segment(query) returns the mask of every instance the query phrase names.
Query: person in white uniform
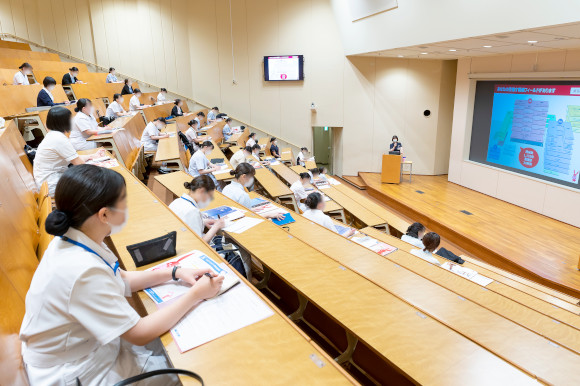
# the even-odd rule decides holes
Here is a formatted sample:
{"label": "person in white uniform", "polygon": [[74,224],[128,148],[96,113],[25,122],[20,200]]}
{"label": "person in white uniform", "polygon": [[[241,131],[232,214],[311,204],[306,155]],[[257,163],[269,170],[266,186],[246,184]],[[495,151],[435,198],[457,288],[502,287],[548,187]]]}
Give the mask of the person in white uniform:
{"label": "person in white uniform", "polygon": [[166,97],[167,91],[165,88],[161,88],[160,91],[157,96],[157,102],[164,102],[166,101]]}
{"label": "person in white uniform", "polygon": [[123,116],[128,115],[129,113],[125,111],[121,104],[123,103],[124,99],[123,95],[119,94],[120,93],[115,93],[114,96],[114,102],[110,103],[106,110],[106,117],[111,118],[115,118]]}
{"label": "person in white uniform", "polygon": [[421,223],[415,222],[408,227],[406,234],[401,237],[401,240],[407,243],[415,246],[421,249],[425,248],[424,247],[422,239],[426,232],[426,228]]}
{"label": "person in white uniform", "polygon": [[[331,219],[328,215],[324,214],[325,204],[322,195],[318,192],[312,192],[306,197],[305,203],[307,210],[303,214],[304,217],[336,233],[339,233],[338,229],[335,226]],[[342,236],[349,237],[355,233],[354,229],[351,229]]]}
{"label": "person in white uniform", "polygon": [[129,105],[130,111],[136,111],[140,109],[141,105],[140,98],[142,94],[140,90],[141,89],[136,88],[135,90],[134,88],[133,96],[131,97]]}
{"label": "person in white uniform", "polygon": [[252,148],[248,146],[246,146],[246,147],[239,150],[231,156],[230,163],[233,169],[235,169],[238,165],[247,161],[252,155]]}
{"label": "person in white uniform", "polygon": [[106,78],[106,83],[117,83],[119,82],[116,76],[116,72],[115,68],[111,67],[109,68],[109,72]]}
{"label": "person in white uniform", "polygon": [[194,152],[198,150],[199,150],[199,144],[203,142],[203,138],[198,137],[197,127],[198,129],[198,122],[195,120],[190,120],[188,123],[188,128],[185,133],[185,135],[191,144],[192,144]]}
{"label": "person in white uniform", "polygon": [[[255,169],[251,164],[245,162],[238,165],[235,170],[230,170],[230,175],[234,176],[234,180],[223,189],[222,193],[239,204],[251,210],[251,200],[246,188],[252,187],[254,183]],[[262,216],[266,218],[275,218],[281,220],[284,218],[284,214],[278,212],[271,214],[263,214]]]}
{"label": "person in white uniform", "polygon": [[424,235],[422,240],[424,247],[421,251],[416,249],[410,251],[412,254],[425,260],[431,263],[437,265],[441,265],[440,261],[435,258],[434,254],[439,246],[440,244],[440,237],[437,233],[429,232]]}
{"label": "person in white uniform", "polygon": [[[197,270],[179,267],[149,271],[125,271],[120,268],[116,257],[103,242],[105,238],[122,230],[128,219],[128,211],[125,180],[120,174],[113,170],[92,165],[80,165],[66,171],[59,182],[55,196],[56,210],[48,215],[45,226],[48,233],[56,236],[49,245],[33,277],[25,302],[26,310],[20,332],[23,348],[22,354],[30,385],[78,385],[89,386],[110,385],[143,372],[167,367],[167,361],[141,346],[152,343],[159,345],[158,337],[170,329],[196,304],[217,294],[224,279],[210,270]],[[186,282],[191,288],[174,302],[143,318],[131,307],[126,298],[132,292],[173,280]],[[155,378],[154,384],[175,384],[169,379]]]}
{"label": "person in white uniform", "polygon": [[246,146],[250,146],[251,147],[257,143],[256,138],[256,133],[250,133],[249,137],[246,143]]}
{"label": "person in white uniform", "polygon": [[[202,210],[208,206],[214,198],[214,192],[216,187],[212,179],[206,175],[202,175],[194,178],[191,182],[185,182],[184,185],[188,192],[175,200],[168,207],[208,244],[219,230],[225,226],[225,220],[221,219],[217,220],[208,218],[203,218],[200,210]],[[206,233],[203,232],[206,227],[210,230]]]}
{"label": "person in white uniform", "polygon": [[233,132],[231,126],[232,119],[228,117],[228,118],[225,119],[225,124],[222,130],[222,132],[225,141],[228,141],[233,134]]}
{"label": "person in white uniform", "polygon": [[19,66],[19,71],[15,73],[15,74],[13,78],[13,85],[29,85],[28,75],[32,74],[33,67],[28,63],[26,62]]}
{"label": "person in white uniform", "polygon": [[87,139],[93,135],[98,135],[100,130],[99,129],[98,123],[94,116],[94,108],[91,101],[86,98],[82,98],[77,101],[75,109],[76,114],[73,120],[72,130],[69,139],[75,150],[79,151],[82,150],[88,150],[96,148],[96,143],[87,141]]}
{"label": "person in white uniform", "polygon": [[305,164],[305,153],[309,151],[308,150],[306,147],[302,147],[299,152],[297,158],[297,162],[296,160],[297,165],[303,166],[304,168]]}
{"label": "person in white uniform", "polygon": [[159,117],[148,123],[143,132],[141,139],[141,143],[144,147],[144,151],[156,151],[158,146],[158,140],[160,139],[169,137],[169,133],[160,133],[166,126],[166,121],[164,117]]}
{"label": "person in white uniform", "polygon": [[307,191],[305,186],[310,183],[310,175],[305,172],[299,174],[299,179],[292,184],[290,188],[293,193],[301,211],[304,212],[308,209],[304,203],[308,195]]}
{"label": "person in white uniform", "polygon": [[50,196],[54,196],[56,186],[60,178],[68,168],[69,164],[76,165],[80,165],[91,159],[101,157],[105,155],[104,149],[90,155],[78,155],[67,135],[71,132],[71,117],[72,113],[66,108],[57,106],[50,109],[47,115],[46,124],[49,130],[37,149],[33,167],[33,173],[36,184],[39,188],[45,180],[48,185]]}
{"label": "person in white uniform", "polygon": [[212,173],[216,171],[220,170],[220,167],[211,163],[208,158],[212,152],[214,148],[213,142],[208,141],[204,141],[200,146],[199,150],[197,150],[192,156],[188,168],[188,172],[192,177],[196,177],[200,175],[209,175],[214,182],[219,191],[220,190],[217,179],[215,177]]}

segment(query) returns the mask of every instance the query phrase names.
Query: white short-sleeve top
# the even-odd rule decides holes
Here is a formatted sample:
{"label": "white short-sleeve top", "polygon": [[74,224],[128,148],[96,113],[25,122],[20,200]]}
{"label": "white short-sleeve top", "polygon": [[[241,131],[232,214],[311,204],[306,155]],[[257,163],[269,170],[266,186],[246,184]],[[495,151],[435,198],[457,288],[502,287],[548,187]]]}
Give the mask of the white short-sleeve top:
{"label": "white short-sleeve top", "polygon": [[337,233],[339,233],[331,219],[328,215],[324,214],[321,210],[315,209],[307,209],[303,214],[303,216],[314,222],[327,228]]}
{"label": "white short-sleeve top", "polygon": [[96,143],[92,142],[87,142],[87,138],[91,136],[85,133],[88,130],[98,130],[98,123],[92,115],[88,115],[82,112],[78,112],[73,119],[73,125],[69,139],[75,150],[86,150],[96,148]]}
{"label": "white short-sleeve top", "polygon": [[68,166],[72,160],[79,156],[70,141],[63,132],[56,131],[49,131],[40,144],[37,150],[33,167],[33,175],[39,188],[45,180],[47,181],[50,195],[53,196],[56,185],[61,175],[67,170]]}
{"label": "white short-sleeve top", "polygon": [[182,220],[197,234],[201,237],[203,237],[203,232],[204,228],[202,216],[200,211],[195,200],[191,196],[187,194],[183,194],[182,196],[174,200],[168,207]]}
{"label": "white short-sleeve top", "polygon": [[141,142],[143,145],[145,151],[156,151],[158,145],[157,140],[150,138],[153,136],[159,136],[160,132],[154,122],[149,122],[142,133]]}
{"label": "white short-sleeve top", "polygon": [[247,208],[250,208],[251,204],[251,200],[243,185],[236,181],[233,181],[225,187],[222,192],[224,195]]}

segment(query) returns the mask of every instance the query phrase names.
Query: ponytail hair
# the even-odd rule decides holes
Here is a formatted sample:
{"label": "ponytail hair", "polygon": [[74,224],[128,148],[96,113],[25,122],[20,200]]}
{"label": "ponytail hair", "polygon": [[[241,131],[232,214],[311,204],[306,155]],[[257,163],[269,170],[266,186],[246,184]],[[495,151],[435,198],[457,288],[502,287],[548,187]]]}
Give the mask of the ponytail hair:
{"label": "ponytail hair", "polygon": [[57,209],[49,214],[45,222],[45,228],[48,233],[57,236],[63,236],[70,227],[79,228],[90,217],[105,207],[114,207],[125,191],[125,180],[119,173],[111,169],[99,167],[94,165],[84,164],[68,168],[58,181],[55,192],[55,201]]}
{"label": "ponytail hair", "polygon": [[310,175],[306,172],[303,172],[299,173],[300,180],[301,179],[310,179]]}
{"label": "ponytail hair", "polygon": [[419,238],[419,234],[420,232],[424,232],[426,228],[420,223],[416,222],[412,224],[407,228],[406,235],[416,238]]}
{"label": "ponytail hair", "polygon": [[254,176],[255,174],[255,169],[251,164],[244,162],[238,165],[235,170],[230,170],[230,175],[234,176],[237,180],[238,179],[243,175],[249,175]]}
{"label": "ponytail hair", "polygon": [[201,175],[196,177],[190,182],[185,182],[184,185],[185,188],[193,192],[199,189],[205,189],[207,193],[216,189],[215,184],[213,180],[207,175]]}
{"label": "ponytail hair", "polygon": [[78,113],[78,112],[82,111],[83,108],[92,103],[90,99],[86,98],[80,98],[77,102],[74,111]]}
{"label": "ponytail hair", "polygon": [[430,233],[425,234],[422,240],[424,247],[423,251],[433,252],[440,244],[440,236],[436,233],[432,232],[428,232]]}
{"label": "ponytail hair", "polygon": [[312,209],[316,209],[319,203],[323,201],[322,195],[318,192],[313,192],[308,195],[305,201],[305,205],[309,208]]}

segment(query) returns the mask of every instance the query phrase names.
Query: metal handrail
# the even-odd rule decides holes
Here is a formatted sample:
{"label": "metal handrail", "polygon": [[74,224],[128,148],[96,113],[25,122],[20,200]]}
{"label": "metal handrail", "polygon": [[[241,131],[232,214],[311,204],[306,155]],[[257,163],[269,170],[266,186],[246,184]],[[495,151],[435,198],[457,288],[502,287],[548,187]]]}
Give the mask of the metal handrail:
{"label": "metal handrail", "polygon": [[[96,70],[100,70],[104,72],[108,72],[108,68],[64,52],[48,47],[15,35],[7,33],[0,33],[1,38],[7,37],[11,39],[33,45],[44,50],[57,54],[68,59],[94,67]],[[123,73],[119,73],[120,76],[136,80],[140,84],[145,84],[147,87],[160,89],[162,87]],[[198,102],[193,98],[177,93],[171,91],[171,94],[209,109],[210,107]],[[265,130],[258,129],[254,126],[235,118],[232,115],[231,118],[236,120],[236,121],[249,128],[253,128],[271,137],[275,136]],[[284,138],[276,136],[279,139],[298,150],[301,146],[297,145],[290,141]]]}

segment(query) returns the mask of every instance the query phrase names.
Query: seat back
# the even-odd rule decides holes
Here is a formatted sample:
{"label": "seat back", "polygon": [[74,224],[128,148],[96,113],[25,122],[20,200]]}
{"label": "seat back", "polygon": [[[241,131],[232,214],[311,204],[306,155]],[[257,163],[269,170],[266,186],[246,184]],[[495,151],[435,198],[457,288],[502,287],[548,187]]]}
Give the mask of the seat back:
{"label": "seat back", "polygon": [[28,62],[33,60],[55,61],[60,62],[60,58],[58,54],[41,52],[37,51],[29,51],[17,49],[9,48],[0,48],[0,58],[17,58],[23,62]]}
{"label": "seat back", "polygon": [[0,40],[0,48],[7,48],[21,50],[27,51],[31,51],[31,48],[29,44],[25,43],[10,41]]}
{"label": "seat back", "polygon": [[[43,87],[41,84],[31,84],[33,85],[19,86],[9,85],[0,87],[0,99],[3,103],[0,103],[0,116],[5,117],[25,113],[27,108],[37,106],[37,100],[38,94]],[[68,100],[68,99],[61,85],[57,85],[52,92],[55,102],[63,102]]]}

